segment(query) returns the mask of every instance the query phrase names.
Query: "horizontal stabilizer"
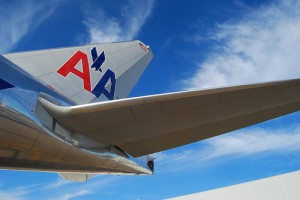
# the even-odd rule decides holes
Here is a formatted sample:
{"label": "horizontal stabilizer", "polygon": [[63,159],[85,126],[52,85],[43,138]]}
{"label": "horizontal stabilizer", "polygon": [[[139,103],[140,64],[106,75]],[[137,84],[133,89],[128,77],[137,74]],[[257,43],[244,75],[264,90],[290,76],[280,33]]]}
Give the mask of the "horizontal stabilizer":
{"label": "horizontal stabilizer", "polygon": [[40,98],[40,102],[51,115],[60,123],[71,130],[85,135],[98,141],[117,146],[134,157],[150,154],[212,137],[228,132],[294,112],[300,110],[300,79],[285,81],[257,84],[238,86],[223,88],[198,91],[193,91],[141,97],[69,107],[61,107],[53,104],[44,99]]}

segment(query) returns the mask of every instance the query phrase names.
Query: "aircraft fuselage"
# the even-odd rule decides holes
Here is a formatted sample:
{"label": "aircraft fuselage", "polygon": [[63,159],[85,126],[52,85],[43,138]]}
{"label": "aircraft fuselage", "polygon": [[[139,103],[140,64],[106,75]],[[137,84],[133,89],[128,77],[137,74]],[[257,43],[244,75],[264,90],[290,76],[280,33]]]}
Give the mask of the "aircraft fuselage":
{"label": "aircraft fuselage", "polygon": [[117,173],[150,174],[153,172],[146,166],[147,162],[138,165],[136,160],[125,154],[123,155],[107,150],[100,151],[88,149],[80,148],[69,142],[42,123],[37,113],[40,106],[38,99],[41,95],[50,99],[52,98],[61,105],[73,105],[73,103],[51,89],[44,85],[14,64],[2,56],[0,58],[0,139],[0,158],[1,168],[6,169],[64,172],[97,173]]}

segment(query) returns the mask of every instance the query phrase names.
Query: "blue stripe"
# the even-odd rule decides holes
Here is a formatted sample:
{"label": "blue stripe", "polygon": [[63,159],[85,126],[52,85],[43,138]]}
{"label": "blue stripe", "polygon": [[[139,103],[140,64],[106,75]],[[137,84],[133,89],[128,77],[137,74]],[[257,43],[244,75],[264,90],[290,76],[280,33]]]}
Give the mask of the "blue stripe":
{"label": "blue stripe", "polygon": [[12,88],[15,87],[11,84],[7,82],[0,78],[0,90],[6,89],[8,88]]}

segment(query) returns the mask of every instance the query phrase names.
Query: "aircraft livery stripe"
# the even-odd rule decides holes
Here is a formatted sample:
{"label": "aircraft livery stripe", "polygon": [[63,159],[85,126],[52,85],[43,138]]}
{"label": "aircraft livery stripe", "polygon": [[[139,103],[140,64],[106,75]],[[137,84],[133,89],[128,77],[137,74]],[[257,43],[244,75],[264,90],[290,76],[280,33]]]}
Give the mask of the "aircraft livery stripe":
{"label": "aircraft livery stripe", "polygon": [[0,78],[0,90],[1,90],[14,87],[13,85],[7,82]]}

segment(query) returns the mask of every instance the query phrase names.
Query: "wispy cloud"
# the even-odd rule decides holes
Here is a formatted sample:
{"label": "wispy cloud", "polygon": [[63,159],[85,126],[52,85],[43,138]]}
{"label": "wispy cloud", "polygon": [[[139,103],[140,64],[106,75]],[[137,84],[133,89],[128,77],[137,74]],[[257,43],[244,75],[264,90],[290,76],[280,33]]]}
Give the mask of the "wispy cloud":
{"label": "wispy cloud", "polygon": [[57,181],[50,183],[44,188],[47,189],[53,189],[57,188],[73,183],[73,182],[66,180],[63,179],[59,177],[57,180]]}
{"label": "wispy cloud", "polygon": [[11,200],[22,200],[25,198],[21,197],[24,195],[22,193],[16,192],[0,191],[0,199]]}
{"label": "wispy cloud", "polygon": [[[57,199],[57,196],[59,196],[61,200],[68,200],[77,197],[82,196],[93,193],[92,191],[101,191],[108,187],[113,187],[115,186],[114,182],[117,183],[119,182],[117,181],[119,177],[115,176],[96,176],[86,181],[88,182],[80,183],[74,182],[61,179],[58,179],[43,186],[32,191],[40,191],[43,193],[47,193],[47,195],[44,194],[44,199]],[[32,195],[34,192],[31,191]]]}
{"label": "wispy cloud", "polygon": [[142,27],[149,17],[152,11],[154,0],[136,1],[138,0],[130,0],[126,5],[122,5],[120,11],[121,9],[120,19],[113,16],[109,16],[104,10],[100,8],[86,9],[86,18],[84,22],[88,32],[88,41],[84,42],[92,43],[113,42],[120,41],[124,41],[133,39],[139,32]]}
{"label": "wispy cloud", "polygon": [[35,184],[33,185],[28,185],[18,186],[10,188],[0,189],[0,199],[11,200],[23,200],[27,199],[26,196],[30,194],[32,189],[33,191],[41,186],[41,184]]}
{"label": "wispy cloud", "polygon": [[9,51],[13,49],[23,37],[36,28],[45,20],[51,16],[57,5],[56,0],[46,1],[42,2],[38,2],[34,0],[26,0],[24,1],[9,1],[1,3],[0,12],[0,18],[2,19],[0,22],[0,53],[4,53]]}
{"label": "wispy cloud", "polygon": [[71,193],[65,194],[58,199],[62,200],[68,200],[78,197],[89,194],[92,192],[88,190],[78,190],[80,191],[76,191]]}
{"label": "wispy cloud", "polygon": [[[299,55],[300,49],[300,2],[292,0],[281,0],[262,6],[258,9],[252,10],[246,9],[248,13],[242,18],[217,25],[216,32],[212,34],[210,38],[205,38],[215,41],[217,44],[215,51],[209,54],[206,60],[200,62],[191,79],[183,81],[183,88],[190,90],[202,88],[221,87],[231,85],[250,83],[256,82],[296,78],[300,76],[300,59]],[[203,39],[200,33],[194,36],[195,40],[199,37]]]}
{"label": "wispy cloud", "polygon": [[52,182],[51,181],[43,183],[31,185],[19,185],[17,182],[15,187],[0,187],[0,199],[17,200],[40,199],[45,199],[52,200],[56,199],[63,200],[69,200],[75,198],[81,197],[89,194],[102,192],[106,192],[106,189],[110,187],[114,187],[119,185],[121,177],[115,176],[102,176],[96,176],[83,183],[80,183],[58,179]]}
{"label": "wispy cloud", "polygon": [[[261,153],[288,152],[300,150],[300,124],[296,127],[276,130],[269,129],[255,128],[247,129],[209,139],[204,141],[196,148],[186,150],[181,152],[171,153],[166,153],[164,152],[157,154],[158,165],[162,168],[163,171],[179,171],[187,169],[191,170],[209,163],[215,162],[219,162],[230,159],[243,157]],[[167,166],[179,166],[175,168]]]}

